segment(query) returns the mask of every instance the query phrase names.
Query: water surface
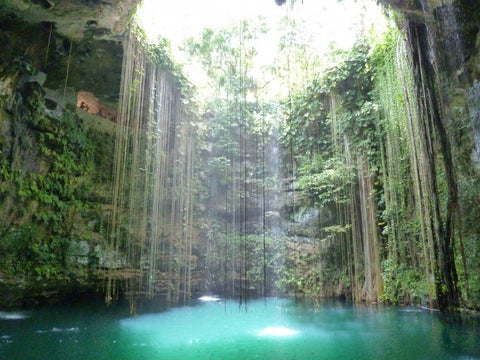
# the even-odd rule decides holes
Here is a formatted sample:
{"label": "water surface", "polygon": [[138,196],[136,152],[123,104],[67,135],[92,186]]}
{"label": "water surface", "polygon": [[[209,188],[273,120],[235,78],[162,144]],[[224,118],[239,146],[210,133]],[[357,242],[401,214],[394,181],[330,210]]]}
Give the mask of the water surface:
{"label": "water surface", "polygon": [[324,302],[318,307],[288,299],[272,299],[249,301],[246,306],[232,300],[198,301],[195,305],[168,309],[152,306],[144,313],[133,317],[129,316],[127,306],[106,307],[102,304],[77,304],[70,306],[40,309],[28,312],[0,312],[0,359],[63,359],[67,360],[84,359],[260,359],[366,359],[480,359],[480,339],[478,323],[445,322],[441,320],[439,314],[416,308],[363,306]]}

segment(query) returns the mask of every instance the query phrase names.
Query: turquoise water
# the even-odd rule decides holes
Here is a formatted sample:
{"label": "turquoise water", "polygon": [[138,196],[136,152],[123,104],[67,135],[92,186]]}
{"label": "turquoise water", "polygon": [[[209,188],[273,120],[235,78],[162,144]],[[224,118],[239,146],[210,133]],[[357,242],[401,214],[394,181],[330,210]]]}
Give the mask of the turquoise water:
{"label": "turquoise water", "polygon": [[233,301],[221,301],[199,302],[193,306],[164,309],[151,305],[147,312],[130,318],[127,306],[106,307],[101,304],[77,304],[70,306],[41,309],[28,312],[0,312],[0,359],[63,359],[67,360],[84,359],[273,359],[370,359],[480,359],[480,324],[473,322],[463,323],[441,321],[439,314],[415,308],[363,306],[357,306],[325,302],[317,309],[305,303],[295,303],[291,299],[273,299],[249,301],[246,308]]}

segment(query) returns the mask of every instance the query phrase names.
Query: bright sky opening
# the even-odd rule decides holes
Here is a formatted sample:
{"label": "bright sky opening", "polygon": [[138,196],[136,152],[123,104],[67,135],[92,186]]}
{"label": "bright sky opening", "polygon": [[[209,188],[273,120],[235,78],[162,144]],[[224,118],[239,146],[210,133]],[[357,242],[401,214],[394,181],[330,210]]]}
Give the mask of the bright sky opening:
{"label": "bright sky opening", "polygon": [[280,21],[287,16],[291,19],[295,19],[299,23],[303,23],[302,34],[303,41],[319,54],[325,54],[332,44],[337,48],[348,48],[352,46],[359,34],[371,32],[373,27],[375,32],[382,32],[385,27],[385,20],[380,8],[374,0],[298,0],[292,7],[289,0],[282,6],[278,6],[274,0],[144,0],[143,4],[137,13],[139,21],[150,40],[154,43],[159,36],[168,39],[171,43],[174,60],[179,63],[185,64],[184,71],[191,81],[197,86],[206,80],[200,73],[195,63],[185,58],[185,54],[181,49],[183,41],[190,37],[199,37],[204,29],[209,28],[215,29],[227,28],[231,25],[238,24],[242,20],[257,20],[262,17],[270,30],[265,36],[257,41],[257,48],[259,55],[256,60],[258,66],[268,65],[274,62],[278,52],[279,41],[282,31]]}

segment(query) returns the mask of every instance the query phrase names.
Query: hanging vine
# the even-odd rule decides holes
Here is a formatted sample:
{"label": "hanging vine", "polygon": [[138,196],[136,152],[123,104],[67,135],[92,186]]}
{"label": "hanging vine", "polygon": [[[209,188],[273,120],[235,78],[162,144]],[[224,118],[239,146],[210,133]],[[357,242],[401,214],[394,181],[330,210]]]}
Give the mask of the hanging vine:
{"label": "hanging vine", "polygon": [[196,188],[193,175],[195,150],[192,128],[193,113],[184,107],[182,100],[181,84],[163,60],[158,57],[160,52],[143,43],[133,27],[126,41],[117,132],[110,239],[110,250],[114,260],[107,277],[106,300],[108,304],[118,297],[120,288],[124,290],[130,301],[132,313],[136,311],[136,299],[140,296],[152,297],[163,292],[169,302],[189,301],[192,293],[193,243],[193,209]]}

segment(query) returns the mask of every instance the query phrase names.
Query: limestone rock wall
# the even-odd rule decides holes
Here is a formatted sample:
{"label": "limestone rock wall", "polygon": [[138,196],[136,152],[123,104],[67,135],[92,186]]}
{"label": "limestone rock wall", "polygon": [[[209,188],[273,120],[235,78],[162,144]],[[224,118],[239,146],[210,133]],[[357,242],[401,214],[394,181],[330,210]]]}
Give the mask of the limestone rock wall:
{"label": "limestone rock wall", "polygon": [[[109,268],[116,268],[125,265],[109,249],[106,241],[111,199],[112,166],[114,147],[115,126],[114,122],[119,93],[123,55],[122,39],[131,13],[139,1],[58,1],[46,0],[24,1],[5,0],[0,3],[0,290],[0,306],[52,302],[84,292],[102,292],[102,272]],[[92,114],[78,107],[79,94],[96,113]]]}
{"label": "limestone rock wall", "polygon": [[72,40],[79,40],[88,34],[92,34],[98,39],[105,39],[110,40],[114,38],[119,38],[124,34],[126,26],[132,13],[139,3],[139,0],[26,0],[3,0],[4,5],[13,11],[21,18],[31,23],[50,22],[54,22],[57,30],[59,34]]}

